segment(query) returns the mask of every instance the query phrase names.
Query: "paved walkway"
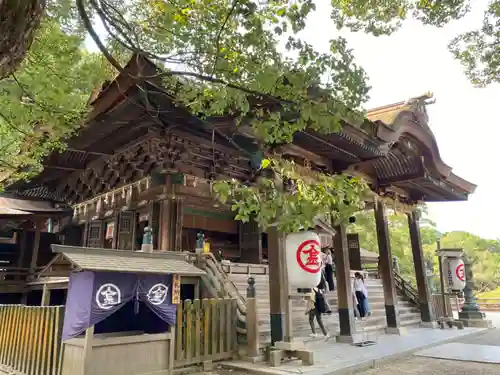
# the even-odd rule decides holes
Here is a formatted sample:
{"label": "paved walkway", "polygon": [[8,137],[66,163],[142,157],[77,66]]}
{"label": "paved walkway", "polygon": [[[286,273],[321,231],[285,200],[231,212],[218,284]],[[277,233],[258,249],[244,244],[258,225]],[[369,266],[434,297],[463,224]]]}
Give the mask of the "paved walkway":
{"label": "paved walkway", "polygon": [[[418,356],[423,353],[416,352],[414,356],[387,363],[379,367],[359,373],[358,375],[393,375],[399,373],[410,375],[432,375],[436,374],[457,375],[495,375],[500,373],[499,365],[496,362],[500,361],[498,354],[500,350],[500,329],[491,329],[478,334],[460,338],[451,343],[429,349],[422,351],[438,356],[437,352],[441,351],[443,356],[458,355],[463,357],[453,360],[431,357],[426,357]],[[485,363],[480,361],[481,352],[494,354],[488,359],[495,363]],[[451,351],[450,344],[459,347]],[[489,318],[495,321],[495,317],[488,314]]]}
{"label": "paved walkway", "polygon": [[[437,329],[416,328],[408,330],[407,335],[381,335],[378,339],[378,345],[361,348],[350,345],[333,342],[316,341],[307,344],[308,348],[314,351],[315,364],[311,366],[304,366],[298,361],[291,361],[273,369],[265,364],[252,364],[242,361],[225,362],[223,365],[240,371],[260,374],[283,375],[305,374],[314,375],[325,375],[357,373],[374,367],[378,367],[389,361],[394,361],[402,357],[406,357],[423,348],[461,339],[467,336],[480,334],[487,330],[470,328],[462,330],[452,329],[441,330]],[[388,372],[369,372],[366,374],[395,374]],[[423,362],[429,359],[414,359]],[[418,373],[414,374],[427,374],[424,372]]]}

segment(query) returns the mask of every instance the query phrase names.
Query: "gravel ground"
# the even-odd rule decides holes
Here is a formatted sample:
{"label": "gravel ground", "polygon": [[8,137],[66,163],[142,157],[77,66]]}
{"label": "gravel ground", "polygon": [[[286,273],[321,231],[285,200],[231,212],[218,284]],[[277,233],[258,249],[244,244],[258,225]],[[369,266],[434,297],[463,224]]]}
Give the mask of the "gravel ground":
{"label": "gravel ground", "polygon": [[[500,374],[500,366],[496,364],[490,364],[471,362],[445,360],[439,359],[420,357],[409,357],[385,365],[381,367],[358,373],[360,375],[392,375],[396,374],[415,375],[432,375],[436,374],[457,375],[495,375]],[[487,345],[500,346],[500,329],[491,329],[479,335],[461,338],[454,341],[461,343],[468,344]]]}
{"label": "gravel ground", "polygon": [[393,375],[397,374],[412,375],[432,375],[436,374],[457,375],[499,375],[500,369],[498,365],[455,361],[434,359],[419,357],[410,357],[383,366],[381,367],[358,373],[360,375]]}

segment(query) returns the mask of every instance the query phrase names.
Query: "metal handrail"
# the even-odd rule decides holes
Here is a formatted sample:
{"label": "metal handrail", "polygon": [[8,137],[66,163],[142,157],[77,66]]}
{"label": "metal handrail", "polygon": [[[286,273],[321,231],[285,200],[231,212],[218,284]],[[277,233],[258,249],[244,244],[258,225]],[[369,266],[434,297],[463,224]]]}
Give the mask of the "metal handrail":
{"label": "metal handrail", "polygon": [[417,290],[407,281],[398,273],[394,271],[394,276],[396,287],[401,294],[412,302],[417,305],[419,304],[419,296]]}

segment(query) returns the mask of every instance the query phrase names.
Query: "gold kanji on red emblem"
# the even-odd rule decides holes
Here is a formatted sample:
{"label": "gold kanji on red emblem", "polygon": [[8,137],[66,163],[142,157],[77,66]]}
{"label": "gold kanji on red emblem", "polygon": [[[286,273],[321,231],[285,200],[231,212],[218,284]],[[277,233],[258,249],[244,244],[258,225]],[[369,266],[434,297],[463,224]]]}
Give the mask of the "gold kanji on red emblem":
{"label": "gold kanji on red emblem", "polygon": [[305,271],[311,273],[315,273],[320,272],[321,268],[320,249],[319,251],[320,246],[319,242],[315,240],[307,240],[298,246],[296,255],[296,259],[299,266]]}

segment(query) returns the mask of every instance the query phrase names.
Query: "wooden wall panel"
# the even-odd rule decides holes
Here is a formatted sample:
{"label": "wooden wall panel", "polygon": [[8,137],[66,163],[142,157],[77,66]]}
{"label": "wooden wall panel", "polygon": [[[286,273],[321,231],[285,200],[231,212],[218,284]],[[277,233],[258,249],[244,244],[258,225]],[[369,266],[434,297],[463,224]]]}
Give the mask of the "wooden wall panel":
{"label": "wooden wall panel", "polygon": [[238,234],[238,223],[234,220],[226,220],[217,218],[201,216],[201,215],[188,214],[184,213],[183,228],[198,229],[209,231]]}

